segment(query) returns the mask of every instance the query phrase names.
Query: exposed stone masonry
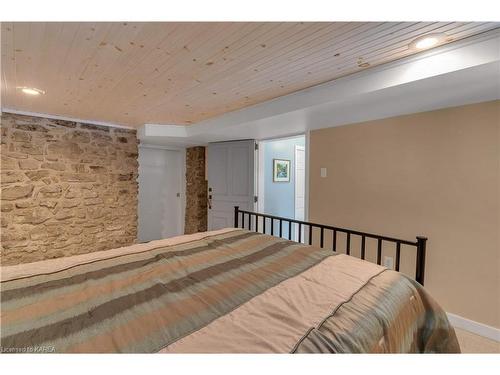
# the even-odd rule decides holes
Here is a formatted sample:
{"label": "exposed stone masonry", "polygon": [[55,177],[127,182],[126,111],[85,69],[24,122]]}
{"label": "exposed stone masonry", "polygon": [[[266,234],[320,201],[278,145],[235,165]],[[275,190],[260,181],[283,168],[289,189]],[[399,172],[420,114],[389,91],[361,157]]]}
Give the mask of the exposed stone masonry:
{"label": "exposed stone masonry", "polygon": [[186,195],[185,226],[185,233],[188,234],[207,231],[207,184],[205,172],[205,147],[200,146],[186,149]]}
{"label": "exposed stone masonry", "polygon": [[3,113],[1,117],[1,259],[3,266],[115,248],[136,242],[137,222],[137,194],[138,154],[136,132],[132,130]]}

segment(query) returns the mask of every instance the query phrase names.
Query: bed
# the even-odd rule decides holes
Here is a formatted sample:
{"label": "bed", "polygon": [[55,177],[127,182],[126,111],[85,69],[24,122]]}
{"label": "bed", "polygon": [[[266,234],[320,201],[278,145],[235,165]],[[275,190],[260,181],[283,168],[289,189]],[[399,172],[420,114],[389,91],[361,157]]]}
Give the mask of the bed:
{"label": "bed", "polygon": [[[376,264],[328,249],[292,241],[282,237],[237,227],[156,241],[105,251],[2,268],[1,291],[1,352],[119,353],[454,353],[460,351],[455,334],[444,312],[417,281]],[[246,211],[235,210],[235,223]]]}

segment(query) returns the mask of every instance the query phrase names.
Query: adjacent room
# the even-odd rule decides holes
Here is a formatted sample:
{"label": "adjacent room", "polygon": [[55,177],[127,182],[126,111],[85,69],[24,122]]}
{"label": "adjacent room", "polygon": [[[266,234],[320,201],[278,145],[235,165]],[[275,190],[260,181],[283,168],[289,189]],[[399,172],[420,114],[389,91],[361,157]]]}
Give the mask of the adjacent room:
{"label": "adjacent room", "polygon": [[1,22],[1,352],[8,353],[229,353],[500,353],[500,22],[139,22]]}
{"label": "adjacent room", "polygon": [[[305,134],[288,138],[265,140],[260,142],[258,148],[258,172],[257,210],[271,215],[296,219],[301,221],[305,220],[305,178],[306,174],[305,153]],[[297,224],[293,223],[291,230],[291,237],[298,242]],[[282,229],[282,236],[288,237],[288,226]],[[303,228],[301,238],[304,239]]]}

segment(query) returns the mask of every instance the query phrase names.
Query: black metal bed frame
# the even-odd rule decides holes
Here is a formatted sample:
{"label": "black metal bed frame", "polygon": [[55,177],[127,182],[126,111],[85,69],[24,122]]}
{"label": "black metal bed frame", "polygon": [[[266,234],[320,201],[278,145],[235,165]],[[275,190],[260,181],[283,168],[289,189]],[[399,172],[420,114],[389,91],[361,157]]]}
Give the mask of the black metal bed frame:
{"label": "black metal bed frame", "polygon": [[[417,236],[415,241],[411,241],[380,235],[315,223],[302,221],[294,219],[243,210],[239,210],[239,206],[234,206],[234,227],[237,228],[245,228],[245,215],[248,215],[247,229],[252,231],[252,217],[256,217],[253,225],[255,232],[259,232],[259,217],[263,217],[262,224],[262,233],[266,234],[266,219],[270,219],[270,234],[275,236],[275,221],[278,221],[278,236],[283,238],[283,222],[288,222],[288,240],[292,240],[292,223],[298,224],[298,242],[302,243],[302,226],[309,228],[308,243],[312,246],[313,236],[313,228],[320,228],[319,246],[324,249],[324,238],[325,230],[333,231],[332,242],[332,251],[337,251],[337,233],[346,233],[346,254],[350,256],[351,248],[350,250],[351,235],[361,236],[361,259],[365,259],[366,249],[366,238],[377,239],[377,264],[381,265],[382,251],[382,241],[396,243],[395,270],[399,271],[400,267],[401,245],[406,245],[416,247],[416,261],[415,280],[424,286],[426,247],[427,237]],[[241,223],[239,219],[241,213]]]}

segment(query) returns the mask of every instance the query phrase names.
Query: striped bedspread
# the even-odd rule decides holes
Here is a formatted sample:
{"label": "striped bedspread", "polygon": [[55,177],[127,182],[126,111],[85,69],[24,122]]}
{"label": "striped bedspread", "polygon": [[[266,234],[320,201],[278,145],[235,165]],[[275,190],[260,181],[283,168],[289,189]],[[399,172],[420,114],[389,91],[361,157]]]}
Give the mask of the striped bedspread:
{"label": "striped bedspread", "polygon": [[258,233],[229,229],[165,240],[97,253],[2,268],[1,297],[1,352],[61,352],[192,353],[241,352],[246,353],[439,352],[459,352],[455,334],[442,310],[418,284],[397,273],[352,257]]}

